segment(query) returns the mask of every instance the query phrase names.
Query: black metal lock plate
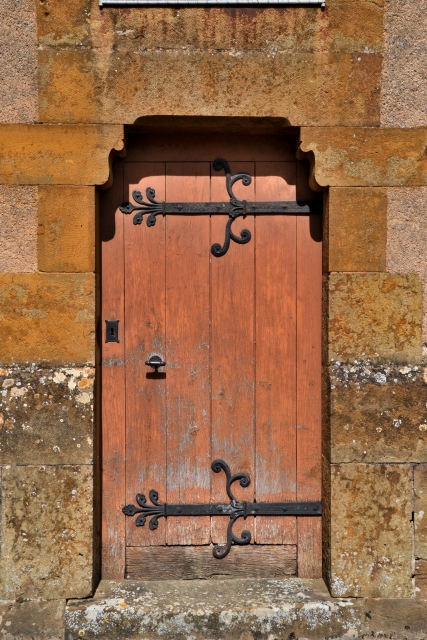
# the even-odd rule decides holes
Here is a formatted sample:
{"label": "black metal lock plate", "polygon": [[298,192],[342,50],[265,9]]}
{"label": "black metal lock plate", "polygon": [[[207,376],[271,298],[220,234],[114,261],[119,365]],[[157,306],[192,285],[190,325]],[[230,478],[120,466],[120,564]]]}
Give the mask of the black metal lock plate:
{"label": "black metal lock plate", "polygon": [[106,337],[105,341],[106,343],[110,342],[114,342],[119,343],[118,330],[118,326],[119,320],[115,320],[111,321],[109,320],[105,320],[106,326]]}

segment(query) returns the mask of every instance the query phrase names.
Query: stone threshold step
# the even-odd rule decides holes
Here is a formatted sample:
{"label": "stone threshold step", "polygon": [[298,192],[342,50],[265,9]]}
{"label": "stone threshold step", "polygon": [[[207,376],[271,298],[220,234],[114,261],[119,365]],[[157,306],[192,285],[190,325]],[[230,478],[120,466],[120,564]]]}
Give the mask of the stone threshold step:
{"label": "stone threshold step", "polygon": [[281,579],[249,579],[162,581],[101,581],[94,597],[87,600],[69,600],[65,616],[66,625],[65,640],[94,639],[103,640],[139,638],[145,640],[163,639],[184,640],[314,640],[362,637],[365,630],[364,600],[331,598],[323,580]]}

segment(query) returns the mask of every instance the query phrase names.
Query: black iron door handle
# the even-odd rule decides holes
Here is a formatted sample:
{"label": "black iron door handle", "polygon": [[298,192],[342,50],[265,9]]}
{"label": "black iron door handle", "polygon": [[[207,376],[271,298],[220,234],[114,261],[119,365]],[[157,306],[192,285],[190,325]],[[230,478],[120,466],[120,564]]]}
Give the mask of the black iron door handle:
{"label": "black iron door handle", "polygon": [[154,368],[156,372],[158,371],[159,367],[162,367],[166,365],[166,362],[158,355],[152,355],[145,363],[146,365]]}

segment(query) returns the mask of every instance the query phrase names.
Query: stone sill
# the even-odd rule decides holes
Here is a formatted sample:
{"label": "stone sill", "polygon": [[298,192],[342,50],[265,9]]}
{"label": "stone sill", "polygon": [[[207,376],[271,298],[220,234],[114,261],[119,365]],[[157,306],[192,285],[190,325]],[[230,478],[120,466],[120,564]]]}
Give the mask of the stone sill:
{"label": "stone sill", "polygon": [[66,625],[65,640],[76,640],[81,637],[101,640],[138,638],[145,640],[160,638],[167,640],[312,640],[373,637],[419,640],[427,638],[427,601],[418,599],[379,600],[340,598],[332,598],[322,580],[306,580],[295,578],[281,579],[245,579],[200,581],[101,581],[93,598],[86,600],[69,600],[65,615]]}

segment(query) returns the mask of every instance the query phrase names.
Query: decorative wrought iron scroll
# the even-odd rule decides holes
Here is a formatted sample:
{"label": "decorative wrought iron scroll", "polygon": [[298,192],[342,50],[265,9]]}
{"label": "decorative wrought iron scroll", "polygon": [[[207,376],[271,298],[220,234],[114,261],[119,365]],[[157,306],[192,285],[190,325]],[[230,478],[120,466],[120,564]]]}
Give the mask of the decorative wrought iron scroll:
{"label": "decorative wrought iron scroll", "polygon": [[245,473],[231,474],[229,467],[223,460],[218,459],[212,463],[211,468],[216,473],[220,473],[222,469],[226,475],[226,490],[230,503],[186,504],[159,504],[159,493],[153,489],[149,493],[149,498],[152,504],[148,505],[144,494],[136,494],[137,507],[133,505],[126,505],[122,510],[126,516],[133,516],[139,514],[136,520],[136,526],[144,526],[147,518],[151,517],[148,528],[153,531],[158,528],[158,519],[162,517],[185,516],[226,516],[230,518],[227,530],[227,541],[225,546],[216,545],[213,549],[214,558],[223,559],[229,552],[232,545],[248,545],[251,540],[251,533],[246,530],[242,532],[241,537],[236,536],[231,529],[238,518],[252,516],[322,516],[322,505],[321,501],[309,502],[253,502],[239,501],[234,495],[231,487],[234,482],[240,481],[241,487],[247,488],[251,483],[249,475]]}
{"label": "decorative wrought iron scroll", "polygon": [[149,186],[146,190],[146,202],[139,190],[133,190],[132,197],[137,204],[135,205],[130,202],[123,203],[120,207],[121,212],[125,214],[134,214],[133,222],[135,226],[142,224],[144,215],[148,214],[146,222],[148,227],[155,226],[157,215],[176,214],[207,214],[211,215],[228,214],[229,218],[226,225],[224,244],[214,243],[211,248],[212,254],[216,257],[221,257],[227,253],[231,240],[239,244],[247,244],[251,239],[251,232],[244,228],[238,236],[232,230],[232,223],[238,218],[248,214],[263,215],[269,214],[296,215],[306,215],[322,213],[318,201],[286,201],[250,202],[236,198],[233,192],[233,187],[236,182],[241,180],[246,187],[252,183],[252,177],[247,173],[238,173],[232,177],[228,161],[218,157],[213,163],[213,170],[218,171],[225,170],[227,192],[230,198],[229,202],[196,202],[182,203],[158,202],[155,198],[155,190]]}

